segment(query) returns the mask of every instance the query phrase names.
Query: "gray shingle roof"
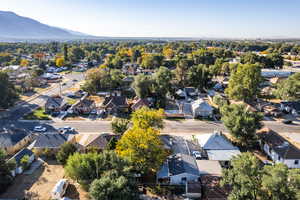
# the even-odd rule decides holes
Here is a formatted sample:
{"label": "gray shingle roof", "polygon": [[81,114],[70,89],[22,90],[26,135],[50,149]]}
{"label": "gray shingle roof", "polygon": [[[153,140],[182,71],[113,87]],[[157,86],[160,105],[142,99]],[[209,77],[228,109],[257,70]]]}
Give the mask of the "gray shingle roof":
{"label": "gray shingle roof", "polygon": [[45,133],[47,134],[42,134],[38,135],[36,139],[30,146],[33,148],[58,148],[64,143],[68,141],[69,139],[70,134],[49,134]]}
{"label": "gray shingle roof", "polygon": [[13,129],[15,130],[11,130],[0,132],[0,148],[4,148],[13,146],[15,145],[23,139],[31,133],[29,133],[23,130],[19,129]]}

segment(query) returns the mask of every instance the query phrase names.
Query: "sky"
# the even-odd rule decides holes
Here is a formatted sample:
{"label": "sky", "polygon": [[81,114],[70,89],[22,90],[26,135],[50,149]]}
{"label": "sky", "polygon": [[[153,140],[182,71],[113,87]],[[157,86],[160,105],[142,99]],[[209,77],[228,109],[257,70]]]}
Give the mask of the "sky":
{"label": "sky", "polygon": [[239,38],[265,38],[300,37],[300,0],[0,0],[0,10],[5,11],[13,11],[19,15],[32,18],[48,25],[65,28],[97,36],[130,37],[194,37]]}

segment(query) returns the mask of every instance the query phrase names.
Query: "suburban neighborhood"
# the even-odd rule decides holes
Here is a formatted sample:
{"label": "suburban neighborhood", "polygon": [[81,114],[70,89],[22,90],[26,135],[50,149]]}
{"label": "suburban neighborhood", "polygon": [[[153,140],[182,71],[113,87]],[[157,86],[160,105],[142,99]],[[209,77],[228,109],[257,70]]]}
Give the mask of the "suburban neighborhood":
{"label": "suburban neighborhood", "polygon": [[[300,39],[281,39],[226,39],[158,37],[100,38],[49,26],[32,19],[20,16],[12,12],[0,11],[0,21],[8,20],[4,27],[12,33],[0,32],[0,200],[20,199],[25,200],[139,200],[261,200],[265,199],[280,200],[300,200]],[[23,26],[24,22],[38,30],[23,38],[11,30],[10,26]],[[36,33],[44,33],[39,38]]]}

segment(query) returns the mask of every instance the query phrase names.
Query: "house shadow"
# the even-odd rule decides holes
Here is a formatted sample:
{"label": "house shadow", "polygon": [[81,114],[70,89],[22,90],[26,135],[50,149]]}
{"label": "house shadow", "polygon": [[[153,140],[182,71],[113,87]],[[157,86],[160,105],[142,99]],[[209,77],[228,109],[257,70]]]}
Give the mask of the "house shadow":
{"label": "house shadow", "polygon": [[30,175],[20,174],[22,175],[17,175],[13,181],[12,185],[3,193],[0,196],[0,198],[7,199],[23,199],[26,197],[31,197],[27,199],[39,199],[39,195],[36,193],[32,192],[28,192],[35,183],[42,181],[47,181],[45,180],[39,180],[45,169],[45,166],[43,165],[36,169],[34,173]]}
{"label": "house shadow", "polygon": [[68,187],[64,196],[69,198],[72,199],[80,199],[80,195],[78,191],[77,190],[76,186],[74,184],[70,183],[68,186]]}

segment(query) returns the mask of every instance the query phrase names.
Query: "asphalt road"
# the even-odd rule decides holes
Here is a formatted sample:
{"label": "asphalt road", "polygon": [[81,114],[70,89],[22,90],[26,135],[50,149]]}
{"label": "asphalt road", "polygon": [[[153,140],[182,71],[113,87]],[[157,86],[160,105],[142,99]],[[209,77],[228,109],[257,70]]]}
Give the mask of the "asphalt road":
{"label": "asphalt road", "polygon": [[[0,120],[0,127],[4,127],[8,128],[12,126],[14,127],[26,129],[32,131],[34,126],[41,125],[46,126],[49,132],[56,132],[56,129],[62,127],[66,126],[70,126],[74,128],[79,133],[85,133],[87,134],[107,132],[111,132],[110,121],[73,121],[51,122],[29,122],[10,120]],[[222,123],[218,122],[210,122],[195,120],[189,120],[175,121],[165,120],[165,128],[160,132],[168,134],[179,136],[189,136],[197,134],[212,133],[213,131],[217,131],[228,132]],[[280,122],[272,121],[263,121],[264,125],[269,128],[287,137],[300,144],[300,123],[288,125]]]}
{"label": "asphalt road", "polygon": [[[9,120],[17,120],[19,119],[32,110],[36,108],[37,108],[45,103],[49,96],[57,94],[61,93],[60,92],[60,88],[59,84],[56,84],[55,86],[48,90],[42,93],[37,97],[31,100],[16,106],[10,109],[10,115]],[[62,85],[62,89],[61,87],[62,92],[72,87],[75,83],[74,81],[73,83],[73,79],[80,81],[84,79],[84,74],[82,73],[71,73],[65,75],[64,79],[67,80],[65,85]]]}

